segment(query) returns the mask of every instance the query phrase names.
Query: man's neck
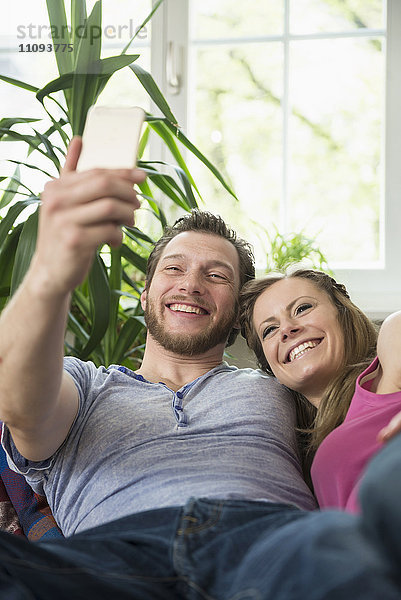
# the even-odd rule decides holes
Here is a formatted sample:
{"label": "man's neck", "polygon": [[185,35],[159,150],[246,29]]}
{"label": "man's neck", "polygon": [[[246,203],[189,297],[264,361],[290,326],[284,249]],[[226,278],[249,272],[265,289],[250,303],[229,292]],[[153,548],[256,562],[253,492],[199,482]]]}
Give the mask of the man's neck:
{"label": "man's neck", "polygon": [[217,346],[202,354],[193,356],[188,356],[176,354],[169,351],[162,347],[148,335],[142,366],[135,372],[141,375],[147,380],[154,383],[161,382],[165,383],[169,388],[175,391],[206,373],[223,362],[224,344]]}

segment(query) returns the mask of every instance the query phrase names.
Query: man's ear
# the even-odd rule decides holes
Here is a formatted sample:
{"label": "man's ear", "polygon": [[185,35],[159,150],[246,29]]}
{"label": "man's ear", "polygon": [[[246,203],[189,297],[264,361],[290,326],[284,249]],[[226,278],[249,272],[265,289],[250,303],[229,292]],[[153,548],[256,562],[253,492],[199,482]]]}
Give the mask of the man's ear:
{"label": "man's ear", "polygon": [[147,289],[145,288],[140,297],[141,305],[144,312],[146,309],[146,303],[147,293]]}
{"label": "man's ear", "polygon": [[239,309],[237,313],[236,319],[232,327],[234,329],[238,329],[240,332],[241,328],[240,322]]}

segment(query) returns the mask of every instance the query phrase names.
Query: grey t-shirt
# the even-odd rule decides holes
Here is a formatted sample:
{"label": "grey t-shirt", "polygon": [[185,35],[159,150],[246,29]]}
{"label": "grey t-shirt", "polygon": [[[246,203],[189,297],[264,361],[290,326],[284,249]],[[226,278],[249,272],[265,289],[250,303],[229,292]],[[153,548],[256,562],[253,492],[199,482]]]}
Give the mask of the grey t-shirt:
{"label": "grey t-shirt", "polygon": [[273,378],[253,369],[239,369],[224,363],[175,392],[162,383],[151,383],[126,368],[113,365],[107,369],[67,357],[64,368],[73,378],[78,389],[80,402],[78,414],[65,442],[51,458],[41,462],[28,461],[19,454],[6,427],[3,434],[3,443],[11,468],[23,474],[35,491],[46,495],[52,512],[66,536],[133,513],[162,507],[182,505],[191,497],[228,498],[282,502],[309,510],[316,508],[315,500],[302,478],[295,438],[295,413],[291,397]]}

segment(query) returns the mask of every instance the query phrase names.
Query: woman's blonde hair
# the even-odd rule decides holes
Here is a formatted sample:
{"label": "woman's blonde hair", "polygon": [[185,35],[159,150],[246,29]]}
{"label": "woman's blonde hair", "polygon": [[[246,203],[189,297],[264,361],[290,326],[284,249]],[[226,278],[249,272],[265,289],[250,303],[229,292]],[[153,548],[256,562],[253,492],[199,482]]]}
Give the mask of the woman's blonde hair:
{"label": "woman's blonde hair", "polygon": [[354,392],[357,377],[370,363],[376,354],[377,328],[369,318],[351,301],[344,285],[338,283],[330,276],[324,272],[308,269],[300,269],[284,274],[271,274],[266,277],[248,282],[241,290],[240,299],[240,310],[241,332],[251,350],[255,353],[260,367],[268,373],[273,374],[264,354],[260,340],[255,330],[253,319],[254,306],[257,299],[263,292],[275,283],[285,278],[301,278],[309,280],[318,288],[326,293],[337,310],[338,319],[344,336],[344,358],[343,369],[328,386],[318,408],[313,407],[301,393],[293,392],[297,410],[298,426],[303,438],[304,452],[309,456],[308,463],[324,438],[344,420]]}

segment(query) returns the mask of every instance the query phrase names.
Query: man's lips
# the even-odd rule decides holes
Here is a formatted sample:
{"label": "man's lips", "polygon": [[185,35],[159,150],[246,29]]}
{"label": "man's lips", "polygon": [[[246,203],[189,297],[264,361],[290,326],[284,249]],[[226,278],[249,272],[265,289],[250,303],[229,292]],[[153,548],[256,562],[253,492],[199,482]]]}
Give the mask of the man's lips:
{"label": "man's lips", "polygon": [[184,302],[174,302],[165,305],[173,312],[178,313],[192,314],[199,315],[203,316],[204,315],[210,314],[207,309],[197,304],[192,304]]}
{"label": "man's lips", "polygon": [[286,356],[285,363],[290,363],[300,358],[309,351],[314,348],[318,346],[321,342],[323,338],[315,338],[308,340],[304,341],[293,346],[289,351]]}

